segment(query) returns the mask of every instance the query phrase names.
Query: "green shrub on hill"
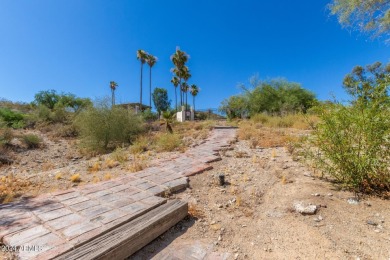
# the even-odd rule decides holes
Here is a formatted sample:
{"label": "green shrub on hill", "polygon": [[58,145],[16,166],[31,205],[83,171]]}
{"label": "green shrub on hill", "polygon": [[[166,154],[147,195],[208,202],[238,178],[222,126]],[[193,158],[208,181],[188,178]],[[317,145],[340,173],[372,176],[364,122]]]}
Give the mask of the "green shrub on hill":
{"label": "green shrub on hill", "polygon": [[78,114],[75,120],[75,124],[79,130],[83,145],[89,150],[98,150],[103,151],[117,147],[122,145],[131,143],[144,128],[142,117],[135,115],[132,111],[119,107],[111,107],[105,104],[101,104],[95,107],[92,107]]}
{"label": "green shrub on hill", "polygon": [[18,112],[11,110],[7,108],[0,108],[0,119],[4,122],[7,127],[17,128],[21,128],[25,125],[24,122],[24,115]]}

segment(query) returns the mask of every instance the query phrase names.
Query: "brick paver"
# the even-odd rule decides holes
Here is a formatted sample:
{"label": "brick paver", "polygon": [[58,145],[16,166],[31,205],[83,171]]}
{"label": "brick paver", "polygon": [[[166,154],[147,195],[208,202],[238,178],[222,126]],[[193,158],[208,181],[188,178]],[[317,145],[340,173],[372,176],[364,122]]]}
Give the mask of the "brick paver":
{"label": "brick paver", "polygon": [[187,187],[188,183],[187,177],[213,168],[209,163],[220,159],[216,152],[223,147],[228,146],[230,141],[235,137],[235,129],[214,129],[208,139],[199,146],[189,149],[185,153],[165,161],[158,161],[155,166],[133,174],[113,180],[43,195],[32,199],[26,199],[19,202],[0,205],[0,241],[8,246],[20,246],[20,251],[17,256],[21,259],[50,259],[63,253],[107,231],[135,218],[166,202],[165,198],[157,197],[167,192],[173,192]]}

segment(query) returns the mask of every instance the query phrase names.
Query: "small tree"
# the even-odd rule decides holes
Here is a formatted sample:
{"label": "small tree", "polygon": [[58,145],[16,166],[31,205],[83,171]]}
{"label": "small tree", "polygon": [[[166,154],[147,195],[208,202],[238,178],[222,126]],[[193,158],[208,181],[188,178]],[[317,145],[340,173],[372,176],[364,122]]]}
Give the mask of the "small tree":
{"label": "small tree", "polygon": [[37,105],[43,105],[50,109],[53,109],[56,103],[57,105],[58,101],[59,103],[60,97],[55,90],[48,90],[44,91],[41,91],[36,94],[35,93],[35,98],[34,103]]}
{"label": "small tree", "polygon": [[162,88],[155,88],[153,94],[153,102],[160,117],[162,111],[166,111],[169,109],[171,101],[168,99],[168,94],[166,89]]}

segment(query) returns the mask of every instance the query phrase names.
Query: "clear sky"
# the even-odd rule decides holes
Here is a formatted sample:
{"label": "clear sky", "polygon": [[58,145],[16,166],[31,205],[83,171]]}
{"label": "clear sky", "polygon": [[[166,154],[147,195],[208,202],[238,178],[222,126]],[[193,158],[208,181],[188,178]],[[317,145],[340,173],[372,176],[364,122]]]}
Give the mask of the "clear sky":
{"label": "clear sky", "polygon": [[[82,97],[96,98],[110,95],[109,82],[113,80],[118,83],[117,102],[139,102],[140,65],[136,58],[136,50],[142,49],[158,57],[158,62],[153,69],[153,86],[167,88],[173,105],[174,101],[174,87],[170,84],[172,63],[169,58],[175,52],[176,46],[190,55],[189,67],[193,75],[189,83],[198,85],[201,90],[197,98],[197,108],[217,108],[223,99],[239,92],[238,83],[248,83],[249,78],[257,72],[262,79],[284,77],[291,81],[298,82],[315,93],[319,99],[329,99],[331,92],[341,99],[345,98],[341,83],[344,76],[356,65],[367,65],[376,61],[389,62],[390,46],[378,40],[370,40],[368,36],[342,29],[335,17],[330,16],[326,6],[331,0],[282,0],[276,1],[248,0],[68,0],[0,0],[0,97],[15,101],[32,102],[35,93],[41,90],[54,89],[60,92],[70,92]],[[148,67],[144,69],[144,103],[148,103]]]}

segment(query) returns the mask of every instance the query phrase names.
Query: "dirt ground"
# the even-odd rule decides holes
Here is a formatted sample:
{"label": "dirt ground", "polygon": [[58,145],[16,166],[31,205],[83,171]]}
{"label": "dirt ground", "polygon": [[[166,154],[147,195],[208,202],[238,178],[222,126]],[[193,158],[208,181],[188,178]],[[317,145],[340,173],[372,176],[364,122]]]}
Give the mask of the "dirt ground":
{"label": "dirt ground", "polygon": [[[357,203],[352,193],[338,190],[330,183],[315,177],[313,173],[299,161],[294,161],[285,148],[251,149],[246,141],[240,141],[234,145],[234,150],[221,152],[222,160],[213,164],[214,170],[190,177],[190,189],[173,196],[189,202],[191,215],[134,255],[129,259],[308,259],[390,259],[390,201],[367,197]],[[300,202],[306,205],[315,205],[317,209],[314,215],[306,215],[296,212],[294,205]],[[223,186],[219,185],[219,174],[224,174],[227,184]]]}

